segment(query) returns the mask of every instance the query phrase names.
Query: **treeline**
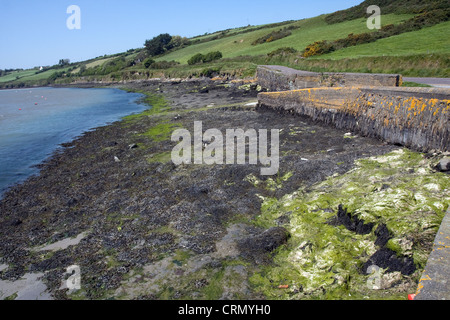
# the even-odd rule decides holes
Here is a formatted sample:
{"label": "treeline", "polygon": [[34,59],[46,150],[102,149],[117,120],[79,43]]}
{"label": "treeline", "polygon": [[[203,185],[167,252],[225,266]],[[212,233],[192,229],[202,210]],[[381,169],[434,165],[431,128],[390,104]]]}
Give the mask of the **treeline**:
{"label": "treeline", "polygon": [[175,66],[180,64],[179,62],[173,61],[156,61],[151,58],[149,58],[145,60],[143,64],[146,69],[167,69]]}
{"label": "treeline", "polygon": [[0,76],[3,76],[13,72],[17,72],[22,71],[24,70],[21,68],[17,69],[0,69]]}
{"label": "treeline", "polygon": [[450,8],[443,10],[440,9],[422,13],[412,18],[401,24],[397,25],[392,24],[384,26],[378,31],[359,34],[349,34],[347,38],[338,39],[333,41],[322,40],[309,45],[304,49],[302,56],[306,58],[308,57],[325,54],[344,48],[358,45],[377,41],[377,40],[405,33],[419,30],[425,27],[429,27],[449,20],[450,16]]}
{"label": "treeline", "polygon": [[171,50],[189,45],[190,43],[189,39],[179,36],[172,36],[167,33],[158,35],[150,40],[146,40],[144,44],[147,54],[152,57],[158,56],[163,54]]}

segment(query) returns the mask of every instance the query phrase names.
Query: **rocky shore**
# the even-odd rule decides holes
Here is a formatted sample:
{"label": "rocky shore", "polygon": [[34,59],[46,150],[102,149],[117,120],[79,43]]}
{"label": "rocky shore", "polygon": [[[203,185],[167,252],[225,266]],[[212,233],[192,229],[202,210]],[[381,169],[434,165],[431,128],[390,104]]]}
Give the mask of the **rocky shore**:
{"label": "rocky shore", "polygon": [[[448,206],[448,176],[433,169],[440,156],[415,153],[375,139],[362,137],[314,122],[307,118],[256,108],[258,86],[252,82],[199,80],[195,81],[145,82],[122,84],[120,88],[145,93],[152,108],[143,113],[86,133],[56,153],[40,166],[40,174],[9,190],[0,202],[0,299],[40,298],[45,299],[234,299],[398,298],[414,291],[444,212]],[[280,170],[276,176],[261,176],[259,165],[173,165],[170,155],[175,143],[170,141],[173,130],[183,127],[193,133],[194,121],[202,121],[204,129],[280,129]],[[66,287],[67,267],[80,266],[81,287],[76,291]],[[381,288],[367,287],[369,264],[378,265],[385,272],[380,274]],[[403,212],[396,228],[392,210]],[[32,279],[33,286],[24,285],[25,279]],[[420,194],[422,199],[414,199],[414,194]],[[383,210],[370,210],[383,205]],[[407,225],[416,220],[421,223]]]}

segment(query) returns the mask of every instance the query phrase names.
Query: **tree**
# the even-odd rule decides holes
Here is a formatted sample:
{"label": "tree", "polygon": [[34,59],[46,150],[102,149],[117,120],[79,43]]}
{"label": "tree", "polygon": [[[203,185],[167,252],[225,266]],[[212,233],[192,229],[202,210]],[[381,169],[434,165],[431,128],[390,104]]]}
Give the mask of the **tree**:
{"label": "tree", "polygon": [[188,38],[184,37],[183,37],[176,35],[177,36],[173,36],[169,45],[171,48],[175,48],[183,46],[188,45],[190,41],[189,40]]}
{"label": "tree", "polygon": [[65,66],[70,64],[70,59],[60,59],[59,61],[59,65],[61,66]]}
{"label": "tree", "polygon": [[169,50],[173,47],[170,45],[172,38],[173,37],[166,33],[167,34],[161,34],[154,38],[150,40],[146,40],[145,45],[145,47],[147,51],[150,56],[156,56],[162,54],[168,50]]}

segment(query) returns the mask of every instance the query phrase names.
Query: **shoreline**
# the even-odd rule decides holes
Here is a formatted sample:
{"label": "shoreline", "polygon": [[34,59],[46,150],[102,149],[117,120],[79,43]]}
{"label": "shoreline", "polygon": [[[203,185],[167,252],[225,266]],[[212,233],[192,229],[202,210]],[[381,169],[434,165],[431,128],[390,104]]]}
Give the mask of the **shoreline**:
{"label": "shoreline", "polygon": [[[284,292],[260,282],[254,276],[263,271],[269,273],[277,264],[276,252],[290,249],[297,239],[291,224],[296,220],[291,211],[277,217],[267,210],[273,198],[280,201],[302,188],[312,190],[328,178],[344,176],[356,167],[355,160],[382,156],[400,148],[374,139],[351,135],[346,132],[315,123],[307,118],[280,114],[246,105],[256,101],[258,92],[253,84],[205,81],[183,82],[143,82],[128,84],[123,89],[147,92],[147,102],[153,100],[155,108],[84,134],[70,143],[42,164],[40,174],[11,189],[0,202],[0,210],[9,214],[0,216],[0,234],[3,240],[0,247],[0,288],[3,281],[16,282],[25,275],[39,274],[46,293],[54,299],[266,299],[275,293],[285,300],[289,296],[320,297],[319,292],[337,289],[320,286],[311,291],[292,287]],[[277,128],[282,129],[280,173],[276,177],[264,178],[259,177],[259,166],[222,165],[176,166],[170,161],[170,152],[174,145],[169,138],[175,128],[192,129],[194,121],[203,121],[205,128]],[[398,278],[403,287],[392,284],[384,292],[362,291],[360,298],[367,294],[377,297],[406,297],[405,290],[410,290],[418,282],[409,276]],[[82,277],[81,289],[73,292],[61,286],[67,278],[66,271],[71,264],[80,266]],[[426,243],[433,235],[419,230],[416,237]],[[72,238],[80,240],[60,249],[58,244]],[[32,250],[52,243],[57,250]],[[417,248],[421,254],[429,248]],[[338,209],[332,205],[329,214]]]}
{"label": "shoreline", "polygon": [[[98,128],[109,125],[111,121],[106,121],[102,124],[94,125],[82,131],[75,135],[69,140],[54,145],[54,150],[46,154],[42,161],[33,164],[28,167],[30,168],[39,168],[52,157],[56,154],[62,149],[64,149],[63,145],[71,143],[87,132],[95,130]],[[96,88],[103,89],[117,89],[122,91],[125,93],[130,93],[130,91],[124,90],[119,87],[93,87],[89,86],[83,87],[76,87],[72,86],[66,87],[42,86],[40,87],[27,88],[15,89],[4,89],[7,90],[23,90],[52,88],[59,89],[57,88],[90,89]],[[21,174],[22,177],[19,181],[11,183],[2,190],[0,190],[0,201],[4,194],[9,189],[24,182],[29,178],[33,176],[39,175],[39,170],[29,175]],[[142,100],[144,96],[142,94],[141,97],[137,97],[135,100],[135,105],[142,105]],[[114,122],[120,121],[125,117],[131,115],[127,113],[127,115],[120,117],[113,121]],[[131,114],[135,114],[137,112],[141,113],[146,110],[141,111],[133,111]],[[148,107],[147,105],[146,109],[147,111]]]}

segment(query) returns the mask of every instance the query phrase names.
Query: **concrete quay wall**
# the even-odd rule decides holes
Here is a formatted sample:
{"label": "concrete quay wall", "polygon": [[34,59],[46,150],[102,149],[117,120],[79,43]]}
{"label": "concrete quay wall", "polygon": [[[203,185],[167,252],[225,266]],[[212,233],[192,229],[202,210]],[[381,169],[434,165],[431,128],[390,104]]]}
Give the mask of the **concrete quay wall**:
{"label": "concrete quay wall", "polygon": [[269,91],[285,91],[309,88],[326,87],[342,87],[365,86],[382,86],[397,87],[401,85],[403,76],[395,74],[375,74],[353,73],[336,73],[330,72],[322,73],[303,71],[293,69],[281,66],[258,66],[256,76],[258,83],[261,87]]}
{"label": "concrete quay wall", "polygon": [[439,88],[410,88],[388,87],[323,87],[277,92],[266,92],[258,94],[258,107],[274,109],[283,112],[289,112],[307,116],[315,120],[367,136],[379,138],[390,143],[399,144],[418,151],[426,152],[431,150],[450,151],[450,90]]}

